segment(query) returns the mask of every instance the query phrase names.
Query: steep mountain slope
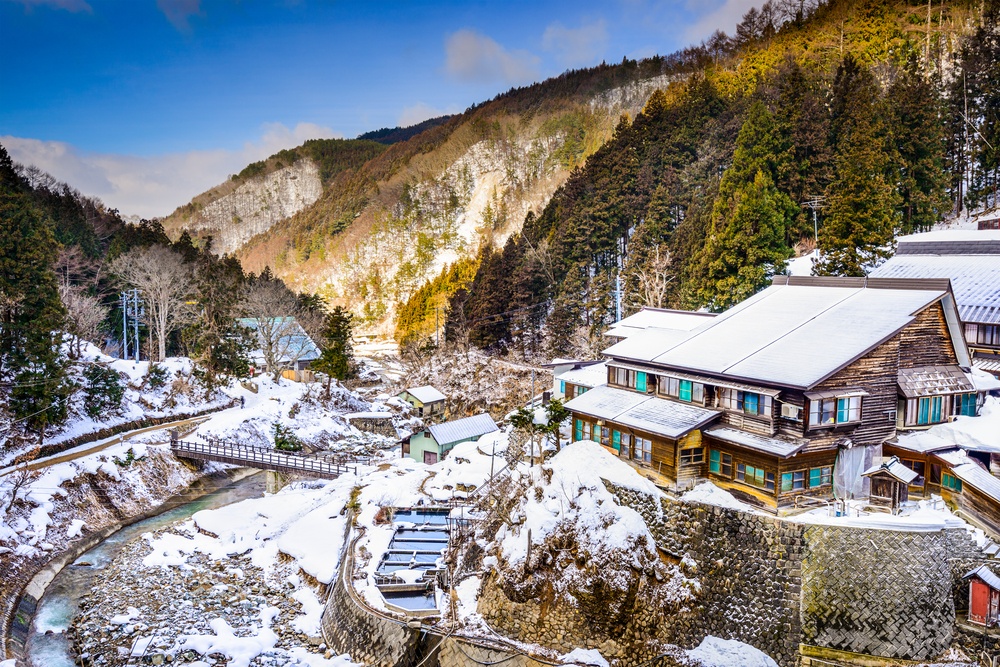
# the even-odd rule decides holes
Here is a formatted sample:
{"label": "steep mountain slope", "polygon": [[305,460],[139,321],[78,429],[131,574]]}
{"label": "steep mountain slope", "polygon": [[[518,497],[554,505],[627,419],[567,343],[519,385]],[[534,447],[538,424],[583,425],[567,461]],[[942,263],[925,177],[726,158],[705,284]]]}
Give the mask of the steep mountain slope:
{"label": "steep mountain slope", "polygon": [[213,238],[212,248],[217,254],[233,253],[242,248],[251,238],[266,231],[279,221],[290,217],[314,204],[322,194],[324,185],[344,170],[357,168],[386,148],[378,142],[364,140],[334,140],[312,140],[295,149],[282,151],[265,160],[250,165],[226,182],[198,196],[190,203],[181,207],[162,221],[165,230],[175,241],[184,229],[197,239]]}

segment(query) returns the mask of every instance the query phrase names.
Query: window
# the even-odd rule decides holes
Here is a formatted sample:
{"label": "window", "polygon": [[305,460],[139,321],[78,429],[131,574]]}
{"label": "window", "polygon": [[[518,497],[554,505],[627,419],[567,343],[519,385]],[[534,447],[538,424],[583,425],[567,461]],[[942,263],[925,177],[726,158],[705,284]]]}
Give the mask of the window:
{"label": "window", "polygon": [[861,421],[861,412],[862,400],[860,396],[846,397],[815,399],[810,400],[810,427],[849,423]]}
{"label": "window", "polygon": [[782,474],[781,481],[781,492],[792,491],[805,490],[806,486],[806,480],[807,470],[801,470],[799,471],[794,471]]}
{"label": "window", "polygon": [[811,468],[809,471],[809,488],[815,488],[832,485],[832,466],[826,466],[824,467]]}
{"label": "window", "polygon": [[621,448],[619,453],[622,458],[631,458],[631,454],[634,442],[634,438],[631,434],[623,433],[621,435]]}
{"label": "window", "polygon": [[954,407],[953,414],[967,416],[976,416],[977,412],[977,393],[965,393],[954,396]]}
{"label": "window", "polygon": [[644,372],[635,372],[635,384],[634,386],[637,391],[643,392],[647,392],[647,374]]}
{"label": "window", "polygon": [[682,449],[680,452],[680,463],[682,466],[687,465],[701,465],[704,461],[704,448],[696,448]]}
{"label": "window", "polygon": [[710,450],[709,467],[710,472],[730,478],[732,477],[732,456],[717,450]]}
{"label": "window", "polygon": [[635,437],[634,440],[633,455],[633,459],[645,463],[651,463],[651,452],[652,444],[650,440],[639,437]]}
{"label": "window", "polygon": [[774,473],[764,471],[762,468],[758,468],[740,463],[737,466],[737,480],[741,481],[747,484],[759,487],[771,491],[775,490],[775,480]]}
{"label": "window", "polygon": [[646,372],[638,371],[615,367],[609,367],[609,381],[614,385],[636,389],[641,392],[647,392],[649,388],[648,377]]}
{"label": "window", "polygon": [[977,343],[979,344],[995,346],[1000,346],[1000,325],[978,325]]}
{"label": "window", "polygon": [[704,403],[704,384],[688,380],[681,380],[676,378],[666,377],[661,377],[661,392],[666,395],[673,397],[685,402]]}
{"label": "window", "polygon": [[943,410],[943,397],[939,396],[934,396],[930,397],[923,397],[918,399],[917,424],[922,425],[938,423],[944,421]]}
{"label": "window", "polygon": [[609,383],[620,386],[628,386],[628,370],[623,368],[613,367],[609,367]]}
{"label": "window", "polygon": [[582,440],[593,440],[592,426],[591,422],[584,421],[583,424]]}
{"label": "window", "polygon": [[942,486],[958,492],[962,492],[962,481],[948,473],[943,473],[941,484]]}
{"label": "window", "polygon": [[559,391],[564,397],[566,394],[566,385],[565,381],[561,380],[559,382]]}
{"label": "window", "polygon": [[577,418],[574,422],[574,441],[578,441],[583,440],[583,421]]}
{"label": "window", "polygon": [[925,465],[924,461],[908,460],[903,459],[901,463],[913,471],[918,474],[918,478],[912,482],[912,486],[924,486],[925,478],[924,480]]}
{"label": "window", "polygon": [[721,392],[720,403],[723,408],[730,410],[744,412],[745,414],[771,416],[772,400],[770,396],[763,395],[751,392],[747,392],[731,389],[723,389]]}
{"label": "window", "polygon": [[965,338],[967,343],[971,343],[973,344],[977,342],[977,330],[978,328],[976,324],[971,324],[967,323],[964,327],[965,333]]}
{"label": "window", "polygon": [[617,430],[612,430],[612,447],[617,451],[621,451],[621,432]]}
{"label": "window", "polygon": [[611,440],[611,429],[607,427],[600,427],[600,443],[605,446],[610,446]]}

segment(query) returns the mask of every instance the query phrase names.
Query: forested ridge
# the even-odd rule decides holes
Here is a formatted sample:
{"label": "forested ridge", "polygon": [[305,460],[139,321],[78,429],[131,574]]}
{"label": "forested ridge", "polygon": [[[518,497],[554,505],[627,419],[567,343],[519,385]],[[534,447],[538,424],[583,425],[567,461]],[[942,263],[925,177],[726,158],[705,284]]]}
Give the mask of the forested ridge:
{"label": "forested ridge", "polygon": [[1000,162],[1000,2],[905,3],[833,0],[821,4],[771,2],[749,11],[731,38],[719,33],[698,48],[700,67],[653,95],[635,118],[622,117],[611,139],[575,170],[538,216],[528,215],[521,232],[499,247],[483,244],[474,279],[456,287],[449,304],[448,338],[492,350],[554,355],[585,351],[615,316],[615,286],[620,279],[625,315],[642,306],[724,309],[764,287],[792,255],[812,250],[818,236],[817,274],[862,275],[891,254],[896,235],[926,230],[946,216],[996,206]]}

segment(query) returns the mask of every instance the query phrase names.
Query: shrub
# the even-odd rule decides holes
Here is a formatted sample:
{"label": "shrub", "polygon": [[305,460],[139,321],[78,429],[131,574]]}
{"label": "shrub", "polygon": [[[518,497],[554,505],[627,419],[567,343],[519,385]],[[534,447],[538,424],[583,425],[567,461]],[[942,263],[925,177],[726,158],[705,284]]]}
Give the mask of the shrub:
{"label": "shrub", "polygon": [[85,396],[85,411],[91,418],[97,418],[110,412],[118,410],[124,396],[125,386],[119,374],[109,367],[98,364],[89,365],[84,374],[86,379]]}
{"label": "shrub", "polygon": [[292,451],[294,452],[301,451],[303,447],[303,443],[294,433],[290,428],[284,426],[279,423],[275,423],[273,427],[274,439],[276,449],[284,451]]}

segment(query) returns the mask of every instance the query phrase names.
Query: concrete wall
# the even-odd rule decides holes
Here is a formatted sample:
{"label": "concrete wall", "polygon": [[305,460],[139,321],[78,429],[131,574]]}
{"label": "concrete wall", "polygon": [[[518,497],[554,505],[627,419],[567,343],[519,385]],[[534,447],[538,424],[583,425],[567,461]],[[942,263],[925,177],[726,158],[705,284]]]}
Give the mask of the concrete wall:
{"label": "concrete wall", "polygon": [[362,431],[374,433],[386,436],[392,438],[398,438],[397,434],[391,418],[379,418],[351,417],[347,419],[351,425]]}

